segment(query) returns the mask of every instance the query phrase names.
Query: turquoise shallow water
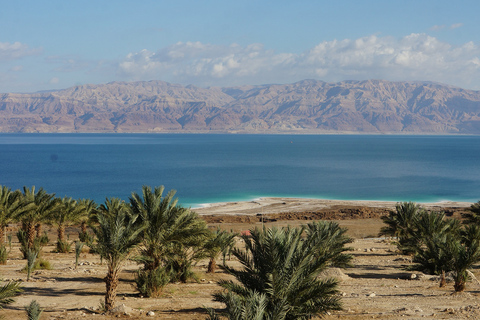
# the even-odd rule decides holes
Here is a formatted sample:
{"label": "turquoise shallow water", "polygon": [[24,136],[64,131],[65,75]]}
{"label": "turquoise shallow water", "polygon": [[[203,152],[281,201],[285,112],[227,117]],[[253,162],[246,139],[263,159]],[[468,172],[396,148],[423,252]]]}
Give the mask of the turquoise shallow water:
{"label": "turquoise shallow water", "polygon": [[196,206],[203,203],[246,200],[264,196],[279,196],[358,200],[381,200],[426,202],[446,200],[459,201],[480,201],[480,136],[308,135],[215,135],[193,134],[0,134],[0,183],[14,189],[32,185],[41,186],[60,197],[91,198],[100,203],[107,197],[117,197],[127,200],[132,191],[139,192],[142,185],[164,185],[167,190],[176,189],[180,202],[186,206]]}

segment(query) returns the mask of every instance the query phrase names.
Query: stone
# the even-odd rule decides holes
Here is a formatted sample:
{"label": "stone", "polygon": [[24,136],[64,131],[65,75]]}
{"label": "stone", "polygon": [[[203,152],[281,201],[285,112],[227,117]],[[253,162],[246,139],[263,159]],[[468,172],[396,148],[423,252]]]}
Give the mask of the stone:
{"label": "stone", "polygon": [[146,316],[153,316],[156,314],[152,311],[148,311],[146,314]]}
{"label": "stone", "polygon": [[114,307],[111,311],[111,313],[114,313],[127,315],[131,313],[133,309],[129,307],[124,304],[121,304],[121,305]]}
{"label": "stone", "polygon": [[340,268],[328,268],[320,273],[319,276],[319,277],[324,278],[335,278],[340,281],[344,281],[350,279],[350,277],[344,273],[343,272]]}

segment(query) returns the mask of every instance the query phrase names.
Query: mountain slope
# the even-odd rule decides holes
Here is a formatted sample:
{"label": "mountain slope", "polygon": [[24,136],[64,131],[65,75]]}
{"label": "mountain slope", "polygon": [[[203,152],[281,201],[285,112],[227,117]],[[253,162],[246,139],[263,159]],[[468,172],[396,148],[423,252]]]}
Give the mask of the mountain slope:
{"label": "mountain slope", "polygon": [[201,88],[193,86],[184,86],[158,81],[123,83],[116,82],[102,85],[85,85],[48,93],[16,94],[0,94],[0,132],[251,132],[294,132],[315,133],[338,132],[387,133],[453,133],[480,134],[480,92],[427,82],[393,82],[376,80],[329,83],[312,80],[305,80],[292,84],[232,87],[228,88]]}

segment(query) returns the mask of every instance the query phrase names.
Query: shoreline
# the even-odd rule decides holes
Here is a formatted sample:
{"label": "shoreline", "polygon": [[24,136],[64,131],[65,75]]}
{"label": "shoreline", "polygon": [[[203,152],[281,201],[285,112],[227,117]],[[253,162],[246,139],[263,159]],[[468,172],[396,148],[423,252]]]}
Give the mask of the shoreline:
{"label": "shoreline", "polygon": [[[261,197],[248,201],[238,201],[211,203],[205,204],[200,207],[192,208],[198,215],[245,215],[268,214],[287,212],[303,212],[342,207],[368,207],[394,209],[398,201],[353,200],[336,200],[303,198],[273,197]],[[437,202],[416,202],[421,206],[431,210],[441,211],[445,208],[450,208],[454,207],[461,208],[469,208],[474,202],[444,201]]]}

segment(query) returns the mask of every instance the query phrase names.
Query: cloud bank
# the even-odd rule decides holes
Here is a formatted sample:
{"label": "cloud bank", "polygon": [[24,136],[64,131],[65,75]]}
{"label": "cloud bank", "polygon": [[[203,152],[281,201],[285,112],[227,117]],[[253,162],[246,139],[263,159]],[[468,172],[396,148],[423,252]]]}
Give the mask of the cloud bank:
{"label": "cloud bank", "polygon": [[195,42],[180,42],[155,52],[145,49],[138,52],[128,54],[118,65],[117,75],[128,80],[141,80],[158,79],[186,84],[190,83],[202,86],[227,86],[245,84],[276,83],[286,83],[308,78],[313,78],[328,81],[359,80],[376,78],[397,81],[425,80],[441,82],[474,89],[480,89],[480,46],[470,41],[460,46],[454,46],[426,34],[411,34],[402,38],[370,36],[357,39],[325,41],[300,54],[288,53],[279,53],[266,49],[261,43],[242,46],[235,44],[225,46]]}
{"label": "cloud bank", "polygon": [[35,55],[41,54],[42,50],[41,48],[31,48],[27,45],[19,42],[10,43],[6,42],[0,42],[0,61],[6,61],[19,59],[23,57]]}

